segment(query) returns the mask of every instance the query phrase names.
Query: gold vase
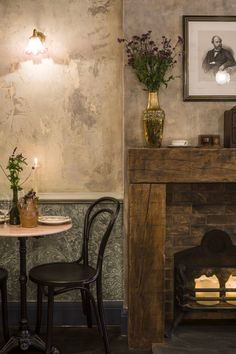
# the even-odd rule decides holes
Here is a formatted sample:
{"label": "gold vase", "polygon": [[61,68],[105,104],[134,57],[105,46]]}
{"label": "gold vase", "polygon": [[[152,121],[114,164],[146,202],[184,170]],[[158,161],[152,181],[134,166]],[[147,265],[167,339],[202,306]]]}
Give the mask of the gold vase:
{"label": "gold vase", "polygon": [[144,137],[145,139],[146,145],[150,147],[160,147],[162,142],[163,134],[164,122],[165,118],[165,114],[164,110],[160,108],[158,97],[158,92],[149,92],[148,97],[148,103],[147,107],[143,112]]}

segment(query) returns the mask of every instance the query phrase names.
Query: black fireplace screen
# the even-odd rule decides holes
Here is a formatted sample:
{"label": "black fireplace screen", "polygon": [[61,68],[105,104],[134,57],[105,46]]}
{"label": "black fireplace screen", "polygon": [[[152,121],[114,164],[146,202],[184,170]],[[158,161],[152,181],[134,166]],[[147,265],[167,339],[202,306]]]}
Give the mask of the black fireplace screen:
{"label": "black fireplace screen", "polygon": [[211,230],[204,235],[200,246],[195,247],[176,253],[174,257],[175,306],[174,319],[171,329],[171,333],[183,317],[185,312],[197,310],[211,311],[228,310],[236,309],[236,246],[233,245],[230,236],[225,232],[221,230]]}

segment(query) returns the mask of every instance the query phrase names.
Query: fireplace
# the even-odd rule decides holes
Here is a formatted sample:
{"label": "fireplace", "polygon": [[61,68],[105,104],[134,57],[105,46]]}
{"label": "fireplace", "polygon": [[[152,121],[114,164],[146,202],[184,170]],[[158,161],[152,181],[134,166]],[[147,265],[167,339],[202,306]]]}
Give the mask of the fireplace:
{"label": "fireplace", "polygon": [[[200,245],[204,234],[213,229],[219,229],[227,232],[230,236],[233,244],[236,244],[236,184],[228,183],[189,183],[187,184],[183,183],[181,184],[168,184],[166,188],[166,217],[165,254],[164,275],[165,297],[165,305],[164,318],[166,322],[171,322],[174,315],[174,256],[177,253]],[[217,313],[219,312],[203,313],[197,311],[186,314],[185,318],[193,320],[196,319],[229,319],[236,318],[236,313],[226,312],[228,313]]]}
{"label": "fireplace", "polygon": [[195,311],[200,312],[218,311],[219,312],[236,310],[236,246],[233,245],[230,237],[225,231],[215,229],[207,232],[204,236],[199,246],[186,249],[186,250],[175,253],[174,258],[174,275],[175,290],[174,294],[175,302],[175,312],[174,320],[170,329],[169,336],[181,321],[186,313]]}
{"label": "fireplace", "polygon": [[[150,348],[153,343],[162,342],[164,337],[165,321],[166,316],[165,295],[166,282],[169,282],[166,272],[171,273],[171,267],[166,269],[167,260],[171,258],[166,252],[168,240],[169,225],[168,204],[168,189],[175,184],[184,187],[197,185],[210,185],[220,184],[227,194],[231,188],[236,191],[236,149],[196,148],[177,148],[173,149],[163,148],[157,149],[137,148],[128,150],[128,211],[128,310],[129,318],[128,331],[129,347],[134,348]],[[218,224],[223,217],[219,216],[209,216],[210,224]],[[236,221],[236,216],[228,214],[228,227]],[[232,225],[233,229],[230,235],[236,234],[236,225]],[[236,192],[229,197],[236,202]],[[228,232],[225,227],[221,228]],[[219,195],[223,195],[220,190]]]}

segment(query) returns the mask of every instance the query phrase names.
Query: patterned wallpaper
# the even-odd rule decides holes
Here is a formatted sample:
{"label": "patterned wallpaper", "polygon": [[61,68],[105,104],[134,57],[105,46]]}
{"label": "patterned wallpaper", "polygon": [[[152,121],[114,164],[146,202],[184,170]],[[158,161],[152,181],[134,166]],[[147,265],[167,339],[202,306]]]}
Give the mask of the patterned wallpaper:
{"label": "patterned wallpaper", "polygon": [[[70,261],[79,259],[82,242],[83,219],[89,203],[84,203],[74,202],[72,203],[42,203],[40,206],[40,213],[44,215],[69,215],[72,219],[73,225],[72,229],[63,234],[59,234],[36,238],[29,238],[27,242],[27,270],[36,265],[54,261]],[[107,245],[104,258],[103,277],[103,292],[105,300],[123,300],[123,267],[122,263],[123,255],[123,236],[122,207]],[[19,250],[18,252],[19,243],[17,239],[1,238],[0,257],[0,265],[5,267],[9,273],[8,289],[9,295],[9,301],[19,301],[19,286],[18,282],[19,274]],[[90,251],[92,260],[95,261],[98,242],[97,237],[100,226],[98,225],[94,235],[95,236],[91,243],[91,247]],[[57,301],[61,300],[66,301],[76,301],[80,299],[80,293],[75,291],[63,295],[57,298]],[[35,285],[28,281],[28,301],[34,301],[36,297]]]}

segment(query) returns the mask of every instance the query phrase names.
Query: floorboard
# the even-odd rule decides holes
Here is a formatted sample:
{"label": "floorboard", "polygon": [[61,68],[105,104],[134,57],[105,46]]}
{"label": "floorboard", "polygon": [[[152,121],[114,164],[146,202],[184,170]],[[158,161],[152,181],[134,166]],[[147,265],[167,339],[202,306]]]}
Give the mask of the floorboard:
{"label": "floorboard", "polygon": [[227,325],[223,326],[219,325],[179,325],[175,332],[170,339],[166,339],[164,343],[162,344],[159,343],[153,344],[153,354],[236,354],[236,325]]}
{"label": "floorboard", "polygon": [[[62,354],[104,354],[104,351],[102,339],[98,332],[96,328],[89,329],[85,327],[81,327],[73,328],[65,327],[67,328],[56,328],[54,331],[54,343],[60,350]],[[151,349],[150,351],[128,350],[127,336],[121,336],[119,327],[108,327],[108,333],[112,354],[150,354],[152,353]],[[11,354],[37,354],[42,352],[36,350],[30,349],[26,351],[22,351],[18,349],[11,352]],[[43,339],[45,334],[42,334]]]}

